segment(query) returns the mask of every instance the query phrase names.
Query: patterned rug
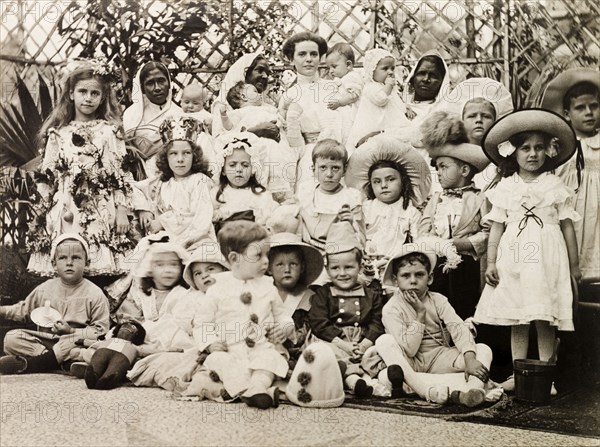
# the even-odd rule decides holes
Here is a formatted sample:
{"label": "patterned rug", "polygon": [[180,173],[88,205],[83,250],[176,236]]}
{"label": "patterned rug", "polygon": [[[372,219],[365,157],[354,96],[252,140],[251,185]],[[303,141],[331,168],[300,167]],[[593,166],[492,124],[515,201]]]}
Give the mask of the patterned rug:
{"label": "patterned rug", "polygon": [[500,401],[475,408],[469,408],[459,405],[443,405],[426,402],[415,396],[395,399],[383,398],[357,399],[351,395],[347,395],[344,407],[428,417],[441,418],[448,420],[494,425],[589,437],[596,439],[600,438],[600,373],[596,368],[565,375],[555,382],[560,394],[552,399],[548,405],[540,406],[521,402],[515,399],[514,395],[504,395]]}

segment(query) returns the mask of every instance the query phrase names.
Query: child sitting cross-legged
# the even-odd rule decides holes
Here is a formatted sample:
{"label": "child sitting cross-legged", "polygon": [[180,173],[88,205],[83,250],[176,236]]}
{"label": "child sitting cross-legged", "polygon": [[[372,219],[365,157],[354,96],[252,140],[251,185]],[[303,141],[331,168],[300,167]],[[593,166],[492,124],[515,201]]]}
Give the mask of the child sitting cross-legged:
{"label": "child sitting cross-legged", "polygon": [[326,248],[327,272],[331,282],[320,287],[313,296],[309,313],[309,319],[313,335],[317,338],[329,343],[339,362],[346,386],[358,397],[370,397],[373,393],[373,387],[368,385],[361,377],[363,372],[359,365],[366,350],[373,345],[379,336],[383,334],[382,313],[383,304],[381,292],[362,285],[358,280],[362,257],[359,243],[349,222],[342,221],[332,225]]}
{"label": "child sitting cross-legged", "polygon": [[50,254],[50,258],[58,277],[46,281],[37,287],[22,301],[11,306],[0,306],[0,318],[18,321],[26,321],[29,317],[38,324],[38,330],[18,329],[9,331],[5,336],[4,349],[8,355],[0,358],[0,374],[38,373],[52,371],[65,362],[75,360],[80,350],[75,343],[79,338],[95,338],[109,329],[109,311],[108,302],[101,289],[83,277],[84,270],[89,266],[89,250],[87,242],[76,233],[64,233],[54,240]]}
{"label": "child sitting cross-legged", "polygon": [[221,250],[230,265],[231,271],[215,275],[215,283],[207,290],[205,303],[198,307],[193,323],[194,335],[199,351],[208,354],[203,363],[213,381],[220,379],[229,398],[240,397],[247,405],[263,409],[278,406],[278,388],[272,386],[275,377],[286,377],[288,365],[284,357],[278,352],[273,343],[280,343],[293,335],[294,327],[292,318],[286,315],[282,301],[272,279],[264,276],[268,268],[268,254],[267,232],[261,225],[247,221],[234,221],[225,224],[218,234]]}
{"label": "child sitting cross-legged", "polygon": [[[397,255],[390,260],[384,273],[384,284],[396,287],[396,291],[383,310],[383,322],[386,333],[376,340],[377,351],[388,367],[387,375],[394,389],[401,390],[403,380],[424,399],[438,403],[450,401],[471,407],[481,404],[486,398],[484,384],[488,382],[492,353],[489,347],[483,344],[475,344],[468,325],[457,315],[445,296],[428,290],[433,278],[433,270],[437,260],[433,249],[422,240],[403,246]],[[458,381],[447,373],[464,373],[458,375]]]}

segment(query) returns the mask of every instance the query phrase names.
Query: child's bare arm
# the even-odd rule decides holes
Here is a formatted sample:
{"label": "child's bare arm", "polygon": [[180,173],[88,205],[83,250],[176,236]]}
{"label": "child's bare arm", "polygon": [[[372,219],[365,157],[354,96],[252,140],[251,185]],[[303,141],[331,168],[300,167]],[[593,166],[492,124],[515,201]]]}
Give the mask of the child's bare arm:
{"label": "child's bare arm", "polygon": [[222,124],[224,129],[228,131],[232,129],[233,128],[233,124],[228,114],[227,107],[226,105],[222,104],[220,107],[220,113]]}
{"label": "child's bare arm", "polygon": [[486,283],[494,287],[498,285],[500,279],[498,273],[496,266],[496,263],[498,251],[498,244],[505,230],[504,224],[499,222],[493,222],[492,224],[488,241],[487,265],[486,274],[485,272]]}
{"label": "child's bare arm", "polygon": [[571,275],[578,281],[582,279],[582,274],[579,265],[577,242],[573,225],[571,219],[565,219],[560,221],[561,230],[566,243],[569,261]]}

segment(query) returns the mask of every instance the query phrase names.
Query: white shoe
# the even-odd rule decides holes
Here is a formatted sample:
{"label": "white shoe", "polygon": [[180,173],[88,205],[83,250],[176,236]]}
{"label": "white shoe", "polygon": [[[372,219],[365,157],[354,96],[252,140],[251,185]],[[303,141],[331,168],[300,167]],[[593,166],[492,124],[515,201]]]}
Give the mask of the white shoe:
{"label": "white shoe", "polygon": [[504,391],[509,392],[513,392],[515,389],[515,384],[514,375],[511,374],[505,381],[500,384],[500,387],[502,387]]}

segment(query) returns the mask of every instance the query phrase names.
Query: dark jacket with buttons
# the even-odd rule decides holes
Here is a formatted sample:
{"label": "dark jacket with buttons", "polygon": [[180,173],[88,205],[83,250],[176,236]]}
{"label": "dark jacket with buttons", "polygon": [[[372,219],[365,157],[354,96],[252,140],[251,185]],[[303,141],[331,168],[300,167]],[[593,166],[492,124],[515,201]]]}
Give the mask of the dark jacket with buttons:
{"label": "dark jacket with buttons", "polygon": [[362,336],[375,343],[376,339],[384,333],[382,318],[383,300],[380,292],[363,286],[347,291],[335,288],[332,283],[327,283],[317,289],[316,293],[312,296],[309,314],[309,321],[313,334],[320,339],[330,342],[336,337],[344,338],[342,327],[349,326],[354,326],[362,328]]}

